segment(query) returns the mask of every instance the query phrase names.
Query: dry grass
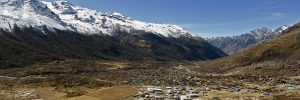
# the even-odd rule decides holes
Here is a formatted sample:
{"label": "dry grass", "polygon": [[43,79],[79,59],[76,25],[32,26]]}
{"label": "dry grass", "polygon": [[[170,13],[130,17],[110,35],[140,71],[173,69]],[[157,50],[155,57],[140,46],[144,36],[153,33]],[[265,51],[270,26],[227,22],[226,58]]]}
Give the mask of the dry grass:
{"label": "dry grass", "polygon": [[72,98],[68,98],[64,100],[128,100],[132,99],[131,96],[139,91],[139,89],[134,87],[113,87],[109,88],[105,88],[97,90],[86,95]]}
{"label": "dry grass", "polygon": [[138,92],[140,88],[130,87],[110,87],[99,89],[77,88],[65,88],[61,90],[57,89],[53,87],[37,87],[39,88],[30,87],[26,88],[22,87],[17,87],[19,88],[12,88],[12,90],[1,90],[0,93],[0,100],[31,100],[40,99],[38,98],[45,100],[132,100],[131,96]]}
{"label": "dry grass", "polygon": [[44,87],[42,88],[36,88],[35,90],[41,97],[42,98],[45,100],[55,100],[65,98],[66,93],[57,91],[55,91],[55,89],[51,87]]}

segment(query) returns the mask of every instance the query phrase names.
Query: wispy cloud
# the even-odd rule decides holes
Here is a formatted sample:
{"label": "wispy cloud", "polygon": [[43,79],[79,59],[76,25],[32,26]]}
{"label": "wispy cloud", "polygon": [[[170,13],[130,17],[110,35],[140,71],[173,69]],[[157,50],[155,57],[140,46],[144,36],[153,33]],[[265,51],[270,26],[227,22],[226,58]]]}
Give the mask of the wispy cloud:
{"label": "wispy cloud", "polygon": [[280,18],[287,17],[287,15],[283,13],[278,12],[274,12],[270,14],[272,15],[271,16],[276,18]]}

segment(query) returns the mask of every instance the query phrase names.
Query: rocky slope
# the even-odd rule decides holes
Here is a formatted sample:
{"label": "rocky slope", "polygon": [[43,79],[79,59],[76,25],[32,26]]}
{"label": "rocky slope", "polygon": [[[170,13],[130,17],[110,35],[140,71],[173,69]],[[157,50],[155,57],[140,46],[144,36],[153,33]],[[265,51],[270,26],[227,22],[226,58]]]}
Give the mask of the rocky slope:
{"label": "rocky slope", "polygon": [[206,60],[218,58],[227,55],[217,48],[211,45],[205,40],[200,37],[194,36],[182,28],[175,25],[160,24],[148,23],[135,20],[118,13],[103,13],[73,5],[66,1],[46,2],[42,2],[35,0],[2,0],[0,3],[1,7],[0,14],[0,22],[2,23],[0,27],[0,53],[0,61],[1,67],[7,68],[16,67],[21,67],[32,64],[42,62],[48,62],[57,60],[74,59],[88,60],[93,59],[120,60]]}
{"label": "rocky slope", "polygon": [[212,38],[208,39],[209,43],[221,49],[225,52],[230,55],[244,50],[253,46],[269,40],[275,37],[281,32],[288,28],[290,26],[286,25],[273,30],[265,27],[253,30],[249,32],[238,36],[224,37],[220,37]]}

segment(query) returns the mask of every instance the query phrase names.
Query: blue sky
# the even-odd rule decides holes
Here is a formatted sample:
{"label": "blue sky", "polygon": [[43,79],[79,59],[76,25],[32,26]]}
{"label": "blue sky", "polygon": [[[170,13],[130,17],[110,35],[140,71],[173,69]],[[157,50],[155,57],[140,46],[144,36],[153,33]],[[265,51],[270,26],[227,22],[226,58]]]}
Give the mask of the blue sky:
{"label": "blue sky", "polygon": [[[298,10],[299,8],[300,0],[67,0],[73,4],[104,12],[104,11],[113,12],[119,12],[132,18],[137,19],[142,21],[160,23],[175,24],[181,26],[185,28],[189,31],[202,37],[229,36],[241,34],[245,33],[251,30],[256,28],[263,27],[276,28],[283,25],[291,25],[300,22],[300,14]],[[53,0],[45,0],[48,1],[55,1]]]}

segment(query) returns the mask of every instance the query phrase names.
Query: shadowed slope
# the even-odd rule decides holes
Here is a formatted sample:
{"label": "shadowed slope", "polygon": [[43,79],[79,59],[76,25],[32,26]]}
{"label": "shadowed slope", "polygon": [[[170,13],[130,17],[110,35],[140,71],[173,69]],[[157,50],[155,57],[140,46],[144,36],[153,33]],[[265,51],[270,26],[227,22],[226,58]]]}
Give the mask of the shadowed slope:
{"label": "shadowed slope", "polygon": [[56,32],[49,31],[45,28],[43,32],[35,30],[34,28],[20,28],[15,26],[12,32],[8,32],[2,31],[0,42],[0,50],[1,54],[0,59],[0,64],[4,67],[21,67],[26,65],[35,63],[52,61],[56,60],[73,59],[81,59],[85,60],[94,59],[119,60],[189,60],[206,60],[218,58],[226,55],[225,53],[211,45],[208,42],[201,38],[195,37],[182,37],[176,38],[159,36],[155,34],[149,33],[137,33],[133,34],[129,33],[124,33],[120,32],[112,36],[108,35],[84,35],[73,32],[56,30]]}

